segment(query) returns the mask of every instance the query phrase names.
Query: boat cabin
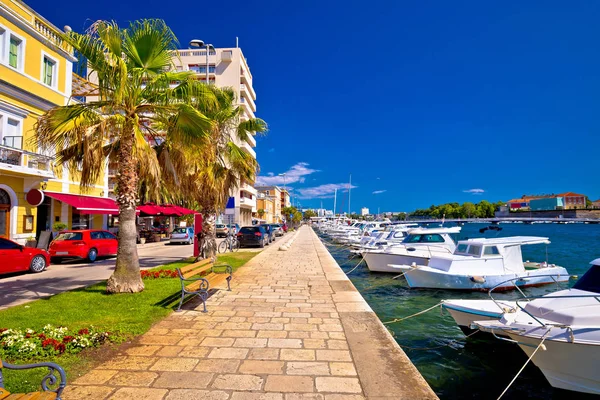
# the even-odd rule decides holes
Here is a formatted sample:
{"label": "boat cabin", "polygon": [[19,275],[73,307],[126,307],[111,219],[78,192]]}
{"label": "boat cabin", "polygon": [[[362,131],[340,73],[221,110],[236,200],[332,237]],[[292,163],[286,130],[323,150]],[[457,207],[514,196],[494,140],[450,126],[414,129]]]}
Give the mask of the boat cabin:
{"label": "boat cabin", "polygon": [[426,245],[436,245],[451,244],[453,247],[456,243],[450,234],[458,234],[462,228],[458,227],[454,227],[452,228],[430,228],[432,229],[425,228],[409,229],[406,238],[401,242],[406,245],[417,245],[421,244]]}
{"label": "boat cabin", "polygon": [[539,237],[516,236],[518,237],[494,238],[480,238],[463,240],[459,241],[453,254],[451,255],[443,255],[432,257],[429,263],[429,267],[457,274],[471,274],[480,269],[482,274],[495,274],[518,273],[525,271],[521,249],[521,245],[540,244],[550,244],[549,238]]}

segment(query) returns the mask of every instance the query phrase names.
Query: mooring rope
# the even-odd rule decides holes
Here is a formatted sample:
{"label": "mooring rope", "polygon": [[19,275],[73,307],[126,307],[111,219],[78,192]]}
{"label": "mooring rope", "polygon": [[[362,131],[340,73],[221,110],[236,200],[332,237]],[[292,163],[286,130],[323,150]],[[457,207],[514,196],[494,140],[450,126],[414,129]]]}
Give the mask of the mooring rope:
{"label": "mooring rope", "polygon": [[437,307],[442,305],[442,301],[433,306],[419,312],[406,317],[400,318],[396,318],[390,321],[383,322],[384,325],[400,322],[404,320],[409,319],[414,317],[425,313]]}
{"label": "mooring rope", "polygon": [[346,272],[346,275],[348,275],[360,266],[364,261],[364,259],[361,259],[357,265],[350,270],[351,271]]}
{"label": "mooring rope", "polygon": [[[547,329],[549,330],[542,336],[542,340],[541,341],[531,355],[524,364],[509,384],[500,395],[496,400],[500,400],[519,376],[525,368],[527,365],[532,359],[540,348],[542,348],[544,342],[548,334],[550,333],[551,329]],[[545,346],[544,349],[545,351]]]}

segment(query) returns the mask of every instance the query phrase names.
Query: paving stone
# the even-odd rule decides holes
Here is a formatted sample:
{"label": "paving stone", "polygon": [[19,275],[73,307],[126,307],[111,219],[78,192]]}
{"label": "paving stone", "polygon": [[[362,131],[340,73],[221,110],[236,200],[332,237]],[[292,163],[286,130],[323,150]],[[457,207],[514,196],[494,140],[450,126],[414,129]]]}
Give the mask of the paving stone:
{"label": "paving stone", "polygon": [[239,369],[239,373],[258,374],[279,374],[283,373],[284,361],[275,361],[253,360],[244,360]]}
{"label": "paving stone", "polygon": [[226,330],[222,332],[221,337],[243,338],[252,338],[256,337],[257,333],[257,331],[249,330]]}
{"label": "paving stone", "polygon": [[327,348],[326,343],[324,339],[304,339],[303,342],[304,347],[308,349],[323,349]]}
{"label": "paving stone", "polygon": [[181,346],[164,346],[155,353],[156,356],[167,357],[173,357],[178,355],[184,348]]}
{"label": "paving stone", "polygon": [[343,332],[343,328],[342,325],[338,324],[322,324],[318,327],[320,331],[331,332]]}
{"label": "paving stone", "polygon": [[195,335],[199,337],[217,337],[221,336],[224,331],[221,329],[202,329],[198,331],[197,331]]}
{"label": "paving stone", "polygon": [[213,391],[193,389],[176,389],[174,390],[170,390],[165,400],[225,400],[229,399],[229,393],[222,391]]}
{"label": "paving stone", "polygon": [[189,357],[194,358],[203,358],[207,356],[212,349],[211,347],[202,347],[188,346],[183,349],[179,354],[181,356]]}
{"label": "paving stone", "polygon": [[348,350],[348,345],[346,341],[344,340],[328,340],[327,343],[327,347],[330,349],[335,349]]}
{"label": "paving stone", "polygon": [[149,356],[153,355],[154,353],[160,349],[161,349],[161,346],[155,345],[145,345],[141,346],[136,346],[125,350],[125,351],[128,355]]}
{"label": "paving stone", "polygon": [[233,390],[261,390],[264,381],[261,377],[254,375],[223,374],[217,376],[211,386],[216,389]]}
{"label": "paving stone", "polygon": [[125,371],[121,371],[113,377],[108,381],[108,384],[114,386],[132,386],[149,387],[154,381],[158,376],[158,374],[154,372],[143,372]]}
{"label": "paving stone", "polygon": [[232,346],[235,340],[234,338],[209,337],[208,337],[201,341],[201,346],[214,347],[228,347]]}
{"label": "paving stone", "polygon": [[128,356],[118,356],[113,359],[99,366],[98,369],[106,369],[129,370],[146,370],[159,359],[156,357]]}
{"label": "paving stone", "polygon": [[260,338],[285,338],[289,335],[287,331],[280,330],[282,331],[258,331],[257,337]]}
{"label": "paving stone", "polygon": [[310,333],[312,332],[298,331],[290,331],[288,334],[288,338],[303,339],[311,338],[310,337]]}
{"label": "paving stone", "polygon": [[121,388],[114,393],[110,398],[112,400],[162,400],[167,393],[167,389],[140,388]]}
{"label": "paving stone", "polygon": [[[364,396],[360,395],[338,394],[326,394],[324,400],[363,400],[367,399]],[[388,396],[383,398],[379,398],[379,400],[388,400]],[[372,399],[375,400],[377,399]]]}
{"label": "paving stone", "polygon": [[324,400],[325,398],[326,397],[322,394],[318,393],[290,393],[285,395],[285,400]]}
{"label": "paving stone", "polygon": [[105,399],[114,389],[115,388],[104,386],[85,386],[67,385],[63,393],[63,398],[73,400]]}
{"label": "paving stone", "polygon": [[255,330],[273,330],[275,331],[284,329],[284,324],[278,323],[256,323],[252,325],[252,329]]}
{"label": "paving stone", "polygon": [[159,345],[174,345],[178,343],[184,336],[174,335],[173,336],[167,335],[145,335],[140,338],[140,344]]}
{"label": "paving stone", "polygon": [[342,332],[329,332],[329,337],[332,339],[346,340],[346,337],[344,333]]}
{"label": "paving stone", "polygon": [[330,371],[329,366],[327,362],[288,362],[286,366],[286,375],[329,375]]}
{"label": "paving stone", "polygon": [[313,378],[309,376],[296,376],[274,375],[268,375],[264,390],[271,392],[315,392],[314,387]]}
{"label": "paving stone", "polygon": [[311,361],[315,360],[315,350],[297,349],[281,349],[280,360],[301,361]]}
{"label": "paving stone", "polygon": [[305,324],[295,324],[291,323],[289,324],[285,324],[285,330],[290,331],[316,331],[318,330],[317,325],[313,324],[303,323]]}
{"label": "paving stone", "polygon": [[233,347],[256,348],[263,348],[267,346],[267,340],[269,339],[263,338],[237,338],[234,343]]}
{"label": "paving stone", "polygon": [[255,349],[250,349],[250,353],[248,355],[248,359],[265,360],[275,360],[279,359],[280,349],[272,348],[253,348]]}
{"label": "paving stone", "polygon": [[206,359],[200,361],[197,365],[194,370],[201,372],[228,373],[233,373],[237,372],[239,366],[241,361],[233,359]]}
{"label": "paving stone", "polygon": [[268,340],[268,347],[277,348],[302,348],[302,340],[298,339],[280,339],[272,338]]}
{"label": "paving stone", "polygon": [[193,358],[186,358],[178,357],[176,358],[161,358],[149,369],[155,371],[192,371],[199,361],[199,359]]}
{"label": "paving stone", "polygon": [[352,361],[351,356],[349,351],[343,350],[316,350],[317,356],[317,360],[324,361]]}
{"label": "paving stone", "polygon": [[361,393],[362,391],[358,378],[349,378],[327,377],[316,377],[316,385],[317,391],[322,392],[345,393]]}
{"label": "paving stone", "polygon": [[76,379],[74,382],[75,385],[97,385],[105,383],[120,371],[114,370],[101,370],[97,369],[91,371],[84,375]]}
{"label": "paving stone", "polygon": [[349,376],[353,376],[357,375],[356,370],[353,363],[331,362],[329,364],[330,370],[332,375]]}
{"label": "paving stone", "polygon": [[237,392],[233,392],[232,395],[231,400],[283,400],[283,394],[279,393],[259,393]]}
{"label": "paving stone", "polygon": [[160,376],[154,383],[152,386],[160,388],[181,389],[202,389],[207,387],[213,377],[213,373],[195,372],[163,372]]}
{"label": "paving stone", "polygon": [[239,348],[213,348],[213,350],[209,353],[208,358],[229,359],[246,359],[249,351],[249,349]]}

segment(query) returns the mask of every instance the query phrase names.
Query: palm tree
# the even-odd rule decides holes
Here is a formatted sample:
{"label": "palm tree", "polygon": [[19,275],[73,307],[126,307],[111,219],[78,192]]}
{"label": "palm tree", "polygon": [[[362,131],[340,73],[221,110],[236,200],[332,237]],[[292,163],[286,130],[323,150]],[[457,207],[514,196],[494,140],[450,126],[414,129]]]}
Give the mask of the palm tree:
{"label": "palm tree", "polygon": [[[164,175],[164,187],[171,191],[170,200],[178,202],[191,202],[199,208],[203,216],[203,227],[199,243],[200,249],[205,249],[205,254],[200,254],[206,258],[216,255],[216,235],[213,222],[216,214],[222,212],[230,195],[245,182],[254,182],[258,167],[256,159],[237,144],[245,142],[252,133],[265,133],[268,125],[261,119],[257,118],[242,120],[243,109],[235,104],[235,92],[229,88],[222,89],[211,85],[209,87],[216,99],[215,103],[200,102],[195,104],[199,112],[212,121],[212,127],[208,143],[185,145],[175,140],[166,141],[156,148],[159,160],[163,160],[173,173]],[[175,172],[184,170],[188,172],[182,175]]]}
{"label": "palm tree", "polygon": [[107,283],[107,292],[140,292],[144,287],[140,275],[136,241],[136,209],[140,179],[150,184],[152,196],[158,196],[163,170],[151,143],[164,140],[178,142],[181,146],[205,143],[212,133],[212,123],[199,109],[201,103],[205,109],[214,99],[213,92],[193,78],[193,73],[173,71],[172,55],[177,43],[175,36],[162,20],[139,20],[123,30],[114,22],[98,21],[84,34],[70,32],[64,35],[64,40],[73,46],[88,62],[89,67],[98,82],[97,97],[87,102],[53,108],[40,118],[36,127],[36,141],[42,148],[55,149],[57,163],[63,163],[74,172],[80,164],[80,180],[82,188],[88,188],[96,182],[106,165],[107,158],[117,163],[117,201],[120,213],[119,242],[115,271]]}

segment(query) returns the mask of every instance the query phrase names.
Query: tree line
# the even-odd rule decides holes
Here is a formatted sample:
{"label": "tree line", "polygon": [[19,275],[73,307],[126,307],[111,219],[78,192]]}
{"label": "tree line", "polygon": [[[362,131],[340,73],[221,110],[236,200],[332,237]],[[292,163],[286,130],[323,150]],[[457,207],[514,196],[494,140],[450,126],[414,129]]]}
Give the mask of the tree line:
{"label": "tree line", "polygon": [[422,217],[439,219],[444,217],[449,219],[454,218],[459,218],[463,219],[470,218],[489,218],[494,217],[494,214],[498,207],[502,206],[506,203],[500,201],[495,203],[491,203],[487,200],[483,200],[478,203],[466,202],[462,204],[456,203],[456,202],[439,205],[432,205],[428,208],[424,209],[418,209],[411,213],[410,213],[409,217]]}

